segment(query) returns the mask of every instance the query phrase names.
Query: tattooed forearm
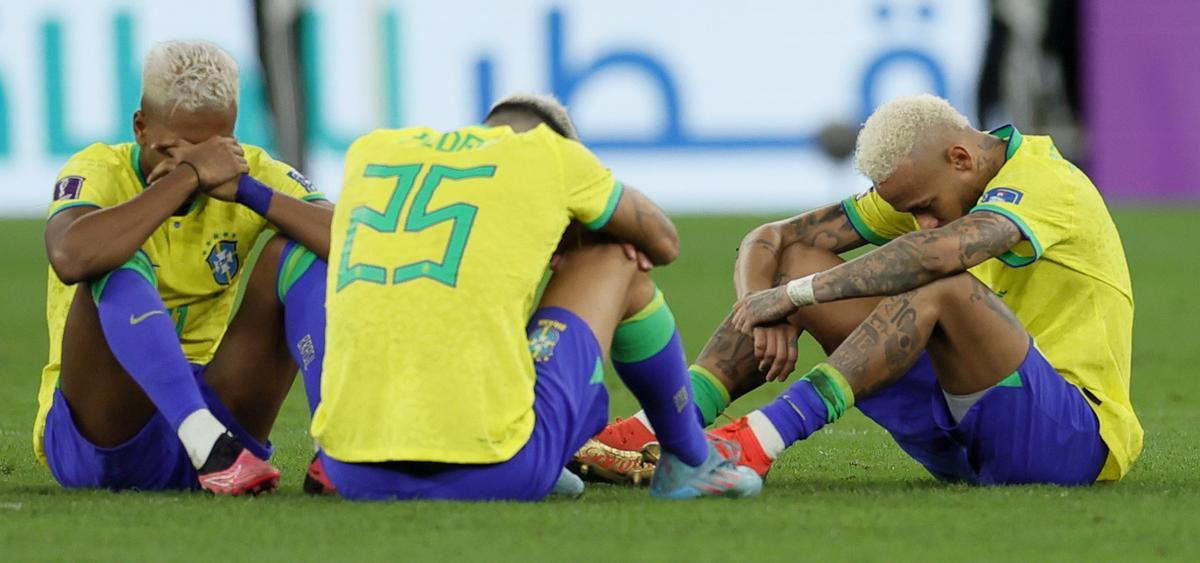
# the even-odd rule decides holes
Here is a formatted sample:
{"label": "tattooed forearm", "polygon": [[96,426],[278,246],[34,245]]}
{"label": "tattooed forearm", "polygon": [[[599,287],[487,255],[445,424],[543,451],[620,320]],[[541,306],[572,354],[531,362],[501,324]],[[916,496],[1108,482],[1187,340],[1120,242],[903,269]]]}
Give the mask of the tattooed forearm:
{"label": "tattooed forearm", "polygon": [[1016,225],[1004,217],[993,213],[984,212],[969,214],[941,228],[910,233],[856,259],[819,274],[814,280],[813,287],[818,303],[858,297],[895,295],[921,286],[934,280],[961,272],[988,259],[1001,255],[1021,240],[1021,234]]}
{"label": "tattooed forearm", "polygon": [[678,256],[679,250],[678,234],[674,226],[664,213],[646,196],[631,186],[626,185],[625,190],[610,220],[603,230],[619,240],[633,244],[656,265],[662,265],[670,263]]}

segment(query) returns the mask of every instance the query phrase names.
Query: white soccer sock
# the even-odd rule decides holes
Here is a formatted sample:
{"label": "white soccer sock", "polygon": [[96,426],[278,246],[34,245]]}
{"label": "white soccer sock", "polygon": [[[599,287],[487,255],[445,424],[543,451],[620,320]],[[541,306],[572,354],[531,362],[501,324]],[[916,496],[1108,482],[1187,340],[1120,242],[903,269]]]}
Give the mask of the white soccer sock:
{"label": "white soccer sock", "polygon": [[778,458],[786,448],[783,438],[771,421],[760,410],[754,410],[746,416],[748,424],[758,440],[761,447],[768,457],[773,460]]}
{"label": "white soccer sock", "polygon": [[652,433],[654,433],[654,430],[646,415],[644,410],[640,410],[631,417],[638,420]]}
{"label": "white soccer sock", "polygon": [[218,438],[228,430],[208,409],[199,409],[186,417],[180,425],[177,433],[195,468],[200,469],[208,458]]}

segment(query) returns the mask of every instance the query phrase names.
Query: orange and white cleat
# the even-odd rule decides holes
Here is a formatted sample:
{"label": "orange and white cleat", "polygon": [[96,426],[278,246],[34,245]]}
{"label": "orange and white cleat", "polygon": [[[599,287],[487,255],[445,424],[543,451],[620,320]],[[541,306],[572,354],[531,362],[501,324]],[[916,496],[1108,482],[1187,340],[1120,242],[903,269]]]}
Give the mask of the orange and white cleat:
{"label": "orange and white cleat", "polygon": [[[723,449],[721,440],[732,442],[740,446],[740,454],[737,460],[737,465],[751,468],[761,477],[765,478],[774,461],[766,454],[757,437],[749,425],[747,418],[743,416],[723,426],[709,432],[709,434],[721,439],[713,443],[719,450]],[[723,455],[730,457],[731,452],[722,451]]]}

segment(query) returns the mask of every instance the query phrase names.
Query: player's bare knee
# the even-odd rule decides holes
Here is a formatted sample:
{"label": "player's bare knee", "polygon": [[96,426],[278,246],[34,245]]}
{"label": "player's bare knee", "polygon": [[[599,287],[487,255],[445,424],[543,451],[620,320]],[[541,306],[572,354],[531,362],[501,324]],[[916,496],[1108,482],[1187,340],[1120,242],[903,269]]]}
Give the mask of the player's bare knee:
{"label": "player's bare knee", "polygon": [[269,239],[265,244],[262,249],[258,259],[262,263],[277,263],[281,257],[284,249],[290,239],[282,235],[276,234]]}
{"label": "player's bare knee", "polygon": [[632,276],[638,272],[636,263],[627,257],[624,250],[620,244],[610,243],[596,243],[574,248],[560,253],[556,270],[561,271],[565,269],[584,269],[613,274],[620,274]]}
{"label": "player's bare knee", "polygon": [[831,251],[799,244],[794,244],[784,248],[780,253],[779,266],[779,274],[783,281],[799,278],[811,274],[829,269],[843,262],[843,260]]}
{"label": "player's bare knee", "polygon": [[915,292],[918,301],[940,311],[949,308],[956,308],[961,306],[970,299],[974,291],[974,285],[979,283],[972,275],[966,272],[957,274],[936,280],[921,287]]}

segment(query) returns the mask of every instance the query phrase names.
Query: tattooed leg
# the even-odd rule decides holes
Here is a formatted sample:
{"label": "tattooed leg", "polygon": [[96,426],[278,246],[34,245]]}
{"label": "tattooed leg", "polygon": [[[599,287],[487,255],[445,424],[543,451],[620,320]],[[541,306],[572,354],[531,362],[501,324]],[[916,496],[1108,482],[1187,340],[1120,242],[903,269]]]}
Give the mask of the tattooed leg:
{"label": "tattooed leg", "polygon": [[851,405],[905,375],[925,349],[932,360],[941,388],[952,394],[968,394],[993,386],[1018,367],[1029,347],[1029,336],[1005,305],[973,276],[964,272],[882,300],[829,358],[783,392],[776,400],[749,414],[746,419],[714,431],[719,435],[732,436],[743,444],[743,463],[763,474],[786,447],[840,418]]}
{"label": "tattooed leg", "polygon": [[[759,369],[760,360],[755,353],[754,340],[736,330],[730,322],[731,317],[727,317],[706,344],[695,363],[706,369],[724,384],[733,400],[766,383],[765,372]],[[797,334],[807,330],[827,353],[838,347],[846,338],[870,313],[880,299],[875,297],[840,301],[803,308],[788,318],[788,322],[797,328]],[[776,278],[780,283],[834,267],[844,262],[839,256],[828,250],[797,244],[784,249],[780,258],[780,270]],[[794,339],[789,343],[793,347],[797,345]]]}
{"label": "tattooed leg", "polygon": [[857,398],[864,397],[902,376],[915,362],[922,350],[927,350],[936,370],[941,387],[952,394],[968,394],[991,387],[1015,370],[1027,352],[1029,337],[1024,328],[1002,301],[970,274],[965,272],[883,300],[869,316],[829,358],[828,363],[843,375]]}

